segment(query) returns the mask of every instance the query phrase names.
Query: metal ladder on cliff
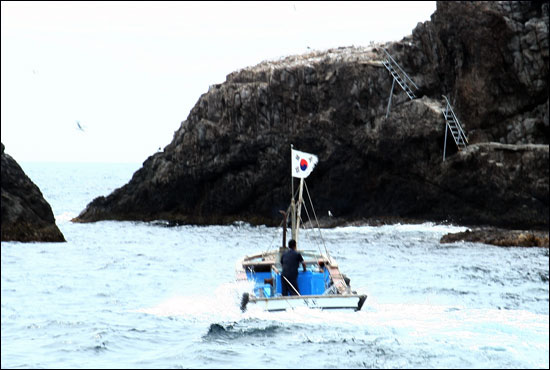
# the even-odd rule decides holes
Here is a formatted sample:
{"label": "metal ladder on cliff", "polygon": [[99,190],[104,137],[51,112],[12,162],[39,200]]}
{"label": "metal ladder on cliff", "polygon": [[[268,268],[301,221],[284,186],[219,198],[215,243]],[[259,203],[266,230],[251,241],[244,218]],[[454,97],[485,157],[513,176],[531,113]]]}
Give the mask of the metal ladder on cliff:
{"label": "metal ladder on cliff", "polygon": [[448,99],[445,95],[442,95],[446,102],[446,107],[444,113],[445,123],[446,127],[445,132],[445,139],[444,146],[443,161],[445,161],[446,151],[447,133],[448,135],[449,130],[459,150],[466,148],[468,144],[468,140],[465,133],[456,116]]}
{"label": "metal ladder on cliff", "polygon": [[384,53],[386,54],[387,58],[383,60],[383,64],[393,77],[392,87],[390,93],[386,114],[386,118],[388,117],[391,104],[391,101],[396,80],[411,100],[415,99],[416,95],[410,85],[416,90],[418,90],[417,86],[414,82],[408,75],[399,65],[391,55],[383,48]]}

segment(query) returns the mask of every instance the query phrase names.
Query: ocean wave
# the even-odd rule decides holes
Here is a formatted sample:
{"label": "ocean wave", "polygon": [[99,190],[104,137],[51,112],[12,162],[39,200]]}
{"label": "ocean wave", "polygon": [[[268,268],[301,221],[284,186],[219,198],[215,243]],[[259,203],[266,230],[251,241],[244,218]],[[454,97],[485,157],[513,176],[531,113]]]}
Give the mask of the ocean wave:
{"label": "ocean wave", "polygon": [[270,324],[264,327],[245,326],[236,323],[223,325],[219,323],[214,323],[209,326],[207,333],[203,337],[204,340],[232,340],[247,337],[260,337],[262,338],[275,336],[281,328],[282,326]]}
{"label": "ocean wave", "polygon": [[63,213],[55,215],[55,219],[56,223],[65,223],[69,222],[78,215],[72,212],[63,212]]}

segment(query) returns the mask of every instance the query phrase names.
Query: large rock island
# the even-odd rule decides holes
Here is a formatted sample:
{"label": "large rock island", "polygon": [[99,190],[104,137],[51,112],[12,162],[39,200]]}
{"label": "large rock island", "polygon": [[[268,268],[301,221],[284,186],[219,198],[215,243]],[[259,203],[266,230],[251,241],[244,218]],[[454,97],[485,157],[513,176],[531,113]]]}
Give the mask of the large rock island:
{"label": "large rock island", "polygon": [[[230,74],[224,83],[212,86],[198,101],[164,150],[149,157],[128,183],[107,196],[94,199],[75,220],[81,222],[104,220],[147,220],[162,219],[180,223],[210,224],[227,223],[237,220],[274,225],[281,222],[280,210],[286,210],[290,197],[290,147],[319,155],[319,164],[307,180],[309,191],[315,199],[317,214],[326,215],[329,210],[336,216],[348,220],[387,218],[418,219],[503,227],[548,229],[549,221],[548,4],[536,2],[439,2],[430,22],[419,23],[410,35],[397,42],[365,47],[344,47],[268,61]],[[411,100],[396,83],[388,113],[388,100],[393,79],[382,62],[387,56],[385,49],[417,84],[416,98]],[[446,101],[441,96],[446,95],[469,138],[469,146],[459,151],[450,137],[444,145]],[[441,160],[446,145],[446,161]]]}
{"label": "large rock island", "polygon": [[58,228],[51,208],[36,185],[32,182],[13,158],[4,152],[5,148],[1,143],[1,241],[40,242],[65,242],[65,238]]}

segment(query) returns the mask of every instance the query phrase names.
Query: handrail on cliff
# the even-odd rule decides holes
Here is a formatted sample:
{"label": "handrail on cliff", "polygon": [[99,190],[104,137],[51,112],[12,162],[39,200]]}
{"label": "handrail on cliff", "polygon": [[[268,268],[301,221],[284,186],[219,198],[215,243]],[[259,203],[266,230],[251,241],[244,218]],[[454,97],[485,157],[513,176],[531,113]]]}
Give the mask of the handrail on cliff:
{"label": "handrail on cliff", "polygon": [[411,100],[416,98],[415,92],[411,88],[409,84],[413,85],[415,90],[419,90],[417,86],[412,80],[409,76],[399,65],[395,60],[387,51],[385,48],[381,48],[388,57],[382,62],[393,78],[392,86],[390,92],[390,96],[388,102],[386,113],[386,118],[388,117],[391,104],[391,101],[396,80]]}
{"label": "handrail on cliff", "polygon": [[450,131],[457,146],[459,151],[464,148],[468,145],[468,140],[466,135],[448,99],[445,95],[442,95],[446,102],[446,108],[444,112],[445,124],[446,124],[445,131],[445,139],[444,146],[443,161],[445,161],[447,136],[448,131]]}
{"label": "handrail on cliff", "polygon": [[395,60],[388,52],[385,48],[381,48],[384,52],[389,58],[397,67],[403,74],[412,85],[418,90],[419,88],[409,76],[400,66]]}

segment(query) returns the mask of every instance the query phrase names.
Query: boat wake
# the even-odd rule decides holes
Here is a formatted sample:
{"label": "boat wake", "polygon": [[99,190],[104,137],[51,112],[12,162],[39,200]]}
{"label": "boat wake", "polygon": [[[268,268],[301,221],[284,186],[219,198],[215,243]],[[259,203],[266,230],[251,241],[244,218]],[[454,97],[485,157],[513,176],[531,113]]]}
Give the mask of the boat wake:
{"label": "boat wake", "polygon": [[171,317],[197,323],[205,323],[210,325],[209,332],[223,328],[230,331],[235,329],[235,324],[240,323],[248,326],[254,323],[280,323],[289,324],[324,325],[328,322],[356,324],[359,317],[364,317],[365,313],[346,310],[323,310],[300,307],[279,312],[268,312],[259,307],[250,306],[245,312],[241,311],[240,306],[243,292],[250,291],[253,282],[246,281],[223,283],[210,294],[188,295],[176,295],[162,301],[154,306],[136,309],[130,311],[163,317]]}
{"label": "boat wake", "polygon": [[222,284],[210,294],[198,295],[177,295],[169,298],[152,307],[133,310],[133,312],[137,312],[166,317],[171,316],[189,320],[196,322],[212,322],[213,318],[223,321],[239,320],[242,316],[240,308],[240,300],[242,296],[242,292],[249,288],[249,283],[246,284],[233,282]]}
{"label": "boat wake", "polygon": [[[474,350],[491,357],[496,351],[509,358],[525,334],[525,327],[537,328],[529,335],[536,335],[536,343],[545,343],[535,350],[544,352],[548,350],[548,316],[520,310],[503,310],[492,308],[473,308],[460,304],[438,304],[427,302],[379,302],[376,295],[372,295],[361,311],[339,310],[322,310],[303,307],[277,312],[268,312],[259,307],[252,306],[243,313],[240,309],[240,294],[245,288],[242,283],[233,282],[220,285],[208,295],[173,296],[151,307],[139,309],[134,311],[185,322],[196,329],[195,341],[212,345],[215,350],[219,344],[255,348],[260,340],[278,346],[282,338],[294,345],[315,345],[326,346],[341,344],[355,351],[358,346],[375,356],[379,351],[394,353],[397,358],[413,361],[423,354],[422,345],[434,341],[461,351]],[[411,348],[407,353],[396,351],[396,347]]]}

